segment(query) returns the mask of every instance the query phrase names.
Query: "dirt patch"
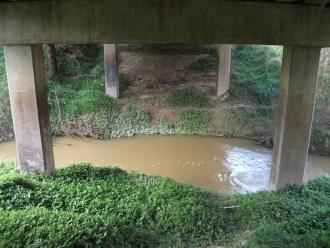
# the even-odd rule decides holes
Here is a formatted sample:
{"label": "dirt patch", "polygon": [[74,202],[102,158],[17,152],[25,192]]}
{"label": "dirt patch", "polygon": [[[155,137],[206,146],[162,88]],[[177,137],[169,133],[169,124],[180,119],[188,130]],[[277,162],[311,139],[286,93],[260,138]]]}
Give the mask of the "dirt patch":
{"label": "dirt patch", "polygon": [[215,91],[216,75],[216,71],[204,72],[196,72],[190,68],[191,64],[199,60],[200,59],[208,56],[207,54],[197,55],[162,55],[148,54],[126,53],[122,53],[120,56],[120,72],[126,74],[133,83],[130,87],[130,91],[137,95],[142,95],[153,91],[157,91],[172,88],[179,85],[186,86],[193,86],[203,90],[204,91]]}
{"label": "dirt patch", "polygon": [[172,121],[176,121],[179,113],[186,108],[177,107],[173,108],[168,107],[165,101],[167,95],[170,90],[182,88],[193,88],[198,91],[207,93],[212,105],[208,109],[210,110],[219,111],[242,105],[224,101],[216,97],[216,70],[202,71],[198,71],[191,69],[191,65],[197,61],[210,55],[207,54],[187,55],[148,54],[140,53],[122,52],[120,55],[120,73],[127,75],[131,83],[125,92],[121,92],[122,97],[120,101],[126,104],[130,102],[140,107],[146,111],[150,117],[152,121],[156,120],[158,116],[163,115]]}

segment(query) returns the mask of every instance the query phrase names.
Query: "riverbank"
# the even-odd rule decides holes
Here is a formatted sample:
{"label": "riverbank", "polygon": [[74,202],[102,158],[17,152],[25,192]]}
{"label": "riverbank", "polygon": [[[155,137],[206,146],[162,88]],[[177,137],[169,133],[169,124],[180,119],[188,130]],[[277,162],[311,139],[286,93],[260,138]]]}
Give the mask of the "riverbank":
{"label": "riverbank", "polygon": [[[86,162],[106,168],[110,164],[129,172],[142,173],[147,175],[169,177],[177,182],[192,185],[226,195],[241,193],[252,193],[268,189],[272,156],[272,150],[264,148],[247,139],[213,137],[207,136],[193,136],[173,135],[169,136],[159,135],[149,135],[107,140],[65,137],[58,137],[53,140],[53,148],[56,168],[62,168],[71,164]],[[321,156],[309,155],[307,161],[304,182],[326,175],[330,175],[330,158]],[[0,160],[17,158],[15,142],[0,142]]]}
{"label": "riverbank", "polygon": [[[101,49],[96,46],[58,46],[58,58],[60,75],[57,80],[48,79],[47,83],[51,115],[52,132],[54,136],[79,136],[103,139],[155,134],[169,135],[173,134],[221,136],[251,138],[271,147],[274,128],[274,119],[276,115],[276,105],[279,83],[281,49],[276,47],[237,46],[233,52],[232,81],[229,94],[221,99],[215,98],[216,60],[213,46],[200,49],[189,47],[184,49],[180,46],[173,48],[154,46],[149,49],[146,47],[122,46],[120,56],[120,99],[114,100],[107,97],[104,91],[104,74]],[[310,151],[317,154],[330,155],[330,81],[329,73],[322,68],[318,93]],[[14,138],[9,102],[8,91],[6,85],[3,57],[0,50],[0,141],[10,140]]]}
{"label": "riverbank", "polygon": [[206,247],[216,245],[228,247],[327,247],[330,242],[330,208],[330,178],[322,177],[303,186],[295,186],[276,192],[263,192],[254,194],[224,198],[194,187],[179,184],[167,178],[145,176],[140,174],[129,174],[119,169],[109,168],[94,168],[86,164],[82,164],[58,170],[55,177],[51,179],[41,174],[24,174],[17,171],[13,162],[1,162],[0,167],[0,246],[7,247],[19,246],[40,247],[197,247]]}

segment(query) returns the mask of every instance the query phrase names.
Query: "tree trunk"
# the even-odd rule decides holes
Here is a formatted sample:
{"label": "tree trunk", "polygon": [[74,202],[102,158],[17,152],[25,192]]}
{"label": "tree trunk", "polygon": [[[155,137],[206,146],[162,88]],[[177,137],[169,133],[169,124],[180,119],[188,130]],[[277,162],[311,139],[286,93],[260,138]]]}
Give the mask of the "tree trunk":
{"label": "tree trunk", "polygon": [[45,45],[45,52],[47,57],[48,63],[48,74],[50,78],[58,78],[58,74],[57,61],[55,45],[53,44],[49,44]]}

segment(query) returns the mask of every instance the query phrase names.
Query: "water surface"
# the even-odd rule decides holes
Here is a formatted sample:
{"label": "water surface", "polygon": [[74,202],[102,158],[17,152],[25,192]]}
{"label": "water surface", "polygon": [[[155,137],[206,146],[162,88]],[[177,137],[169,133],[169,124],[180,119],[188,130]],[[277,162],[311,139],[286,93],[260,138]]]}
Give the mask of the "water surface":
{"label": "water surface", "polygon": [[[186,183],[224,193],[238,193],[254,192],[267,189],[269,179],[272,151],[255,144],[249,140],[212,137],[186,136],[146,136],[130,138],[109,140],[108,141],[67,137],[61,138],[56,138],[54,142],[54,148],[55,162],[58,167],[79,162],[89,162],[101,166],[116,165],[124,170],[144,173],[148,175],[157,175],[166,176],[182,183]],[[308,161],[308,166],[306,171],[305,180],[309,180],[322,175],[330,174],[330,158],[310,155]],[[15,142],[0,143],[0,159],[12,159],[16,157]]]}

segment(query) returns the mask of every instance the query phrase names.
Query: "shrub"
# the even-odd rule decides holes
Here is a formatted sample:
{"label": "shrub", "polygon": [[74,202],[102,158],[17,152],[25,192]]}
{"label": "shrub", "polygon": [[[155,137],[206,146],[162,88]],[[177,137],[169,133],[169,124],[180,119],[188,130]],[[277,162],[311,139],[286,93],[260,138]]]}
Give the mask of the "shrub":
{"label": "shrub", "polygon": [[194,106],[201,107],[210,106],[210,101],[206,93],[199,92],[191,88],[185,88],[187,89],[182,89],[172,90],[168,95],[166,101],[168,105],[173,107],[182,106]]}

